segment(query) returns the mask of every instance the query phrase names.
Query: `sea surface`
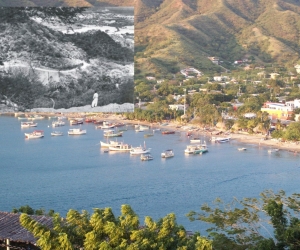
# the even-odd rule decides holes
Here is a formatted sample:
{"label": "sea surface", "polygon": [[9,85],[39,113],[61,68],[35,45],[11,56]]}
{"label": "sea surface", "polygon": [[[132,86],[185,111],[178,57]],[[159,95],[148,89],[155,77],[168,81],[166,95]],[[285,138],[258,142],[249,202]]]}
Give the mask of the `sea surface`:
{"label": "sea surface", "polygon": [[[300,173],[300,155],[285,151],[281,151],[274,153],[268,153],[268,148],[252,144],[242,144],[234,139],[228,143],[210,143],[209,138],[201,137],[207,143],[209,152],[202,155],[185,155],[184,150],[189,143],[189,139],[184,132],[168,135],[162,135],[160,131],[155,131],[154,136],[144,139],[144,134],[153,131],[135,132],[134,126],[126,126],[121,129],[128,129],[118,140],[136,146],[145,144],[150,147],[154,160],[144,162],[140,160],[139,156],[132,156],[128,153],[116,152],[105,153],[100,146],[100,140],[105,141],[102,130],[95,128],[94,124],[84,124],[79,127],[87,130],[87,134],[79,136],[67,136],[67,131],[71,127],[67,121],[66,126],[53,129],[50,125],[54,119],[36,120],[39,130],[44,130],[45,137],[41,139],[25,139],[24,133],[36,128],[21,128],[20,121],[16,117],[0,116],[0,211],[9,211],[24,205],[28,205],[35,209],[43,208],[47,211],[53,209],[64,217],[69,209],[86,210],[92,213],[94,208],[111,207],[117,217],[120,213],[121,204],[129,204],[138,215],[142,224],[145,216],[150,216],[154,219],[158,219],[175,212],[178,223],[183,225],[188,230],[204,232],[205,225],[198,221],[190,222],[186,216],[189,211],[200,211],[200,207],[205,203],[211,204],[218,196],[226,202],[232,201],[233,197],[241,198],[246,197],[258,197],[263,190],[271,189],[277,192],[282,189],[288,194],[300,193],[299,177]],[[161,159],[160,154],[167,149],[173,149],[175,157],[168,159]],[[65,135],[54,137],[49,134],[54,130],[63,131]],[[247,151],[238,151],[237,147],[246,147]]]}

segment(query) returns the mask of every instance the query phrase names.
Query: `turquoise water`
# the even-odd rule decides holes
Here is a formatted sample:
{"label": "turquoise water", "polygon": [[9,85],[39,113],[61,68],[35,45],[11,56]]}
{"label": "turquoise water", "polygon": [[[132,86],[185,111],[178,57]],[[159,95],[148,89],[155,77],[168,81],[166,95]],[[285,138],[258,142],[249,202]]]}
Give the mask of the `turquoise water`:
{"label": "turquoise water", "polygon": [[[299,183],[300,165],[300,156],[285,151],[269,154],[265,148],[254,145],[244,145],[236,141],[220,144],[210,144],[207,138],[201,138],[208,143],[209,152],[202,155],[185,155],[184,150],[190,141],[183,132],[169,135],[163,135],[157,131],[153,137],[144,138],[143,134],[148,132],[135,132],[133,126],[127,126],[127,130],[119,140],[137,146],[145,143],[151,150],[154,160],[143,162],[139,157],[120,152],[110,153],[104,153],[99,144],[100,140],[104,140],[102,130],[96,130],[93,124],[85,124],[80,127],[87,129],[87,134],[80,136],[67,136],[69,125],[53,129],[51,125],[52,120],[37,120],[38,125],[37,129],[45,130],[45,137],[41,139],[35,139],[29,140],[24,138],[24,132],[34,130],[34,128],[20,128],[20,122],[16,117],[0,116],[0,211],[10,211],[15,207],[19,207],[27,204],[36,209],[42,207],[46,210],[52,209],[64,216],[69,209],[86,210],[92,212],[93,208],[112,207],[115,214],[119,216],[121,204],[130,204],[143,223],[145,216],[149,215],[155,219],[160,218],[172,212],[176,214],[178,223],[183,225],[189,230],[202,230],[204,226],[198,222],[189,222],[185,215],[191,210],[199,211],[200,206],[204,203],[211,203],[217,196],[226,201],[231,201],[233,197],[258,197],[260,192],[266,189],[272,189],[276,191],[283,189],[289,194],[300,191]],[[159,158],[162,151],[172,148],[176,157],[168,159]],[[51,137],[50,133],[54,130],[64,131],[64,136]],[[247,151],[238,151],[237,147],[247,147]]]}

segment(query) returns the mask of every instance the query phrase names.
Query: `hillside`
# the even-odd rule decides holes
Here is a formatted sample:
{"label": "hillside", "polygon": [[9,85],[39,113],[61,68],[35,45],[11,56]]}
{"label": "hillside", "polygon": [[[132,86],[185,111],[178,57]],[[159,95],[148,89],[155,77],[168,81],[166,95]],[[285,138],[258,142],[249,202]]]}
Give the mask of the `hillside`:
{"label": "hillside", "polygon": [[[23,107],[45,107],[66,108],[90,104],[94,91],[99,91],[99,105],[105,105],[111,102],[121,103],[132,101],[133,71],[133,11],[131,7],[131,16],[116,14],[113,7],[102,13],[102,9],[86,10],[79,15],[75,14],[71,23],[65,23],[57,16],[43,17],[43,11],[37,16],[34,8],[27,8],[28,15],[24,14],[24,8],[17,8],[8,12],[0,8],[2,15],[0,27],[0,86],[0,98],[13,98],[10,100],[21,105],[24,99],[29,104]],[[35,97],[28,100],[24,96],[32,95],[29,91],[36,92]],[[68,7],[64,15],[73,11]],[[8,14],[8,20],[2,17]],[[20,80],[25,85],[17,84]],[[110,22],[113,18],[114,22]]]}
{"label": "hillside", "polygon": [[191,1],[187,0],[135,0],[135,8],[136,21],[135,26],[135,37],[137,73],[167,74],[183,66],[194,66],[203,71],[215,70],[220,71],[219,67],[211,63],[207,57],[212,56],[221,58],[227,68],[235,61],[244,58],[250,58],[252,62],[257,64],[276,63],[291,65],[298,60],[300,49],[299,33],[300,29],[300,1],[264,0],[260,1],[248,0],[239,1],[227,0],[218,0],[214,1],[206,0]]}

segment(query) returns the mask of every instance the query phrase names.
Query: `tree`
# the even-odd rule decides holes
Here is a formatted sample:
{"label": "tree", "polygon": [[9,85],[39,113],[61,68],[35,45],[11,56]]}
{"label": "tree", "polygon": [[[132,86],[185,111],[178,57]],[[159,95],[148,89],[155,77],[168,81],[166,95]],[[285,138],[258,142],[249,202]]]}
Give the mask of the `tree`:
{"label": "tree", "polygon": [[289,125],[284,133],[284,138],[288,140],[295,141],[299,141],[300,139],[300,122],[294,122]]}
{"label": "tree", "polygon": [[75,210],[70,210],[65,219],[56,214],[53,217],[53,227],[49,228],[39,223],[27,214],[21,214],[20,219],[21,225],[31,232],[37,239],[37,245],[43,249],[55,250],[64,249],[70,250],[83,248],[86,250],[108,249],[131,250],[146,250],[150,249],[157,250],[163,249],[168,250],[212,250],[212,244],[209,240],[197,233],[190,237],[187,234],[186,230],[181,226],[177,224],[175,214],[170,214],[155,222],[150,216],[145,217],[144,225],[140,225],[138,217],[129,205],[121,205],[121,215],[117,218],[110,208],[99,209],[99,208],[94,209],[94,213],[90,216],[85,210],[81,213]]}
{"label": "tree", "polygon": [[244,249],[277,250],[291,249],[292,250],[299,249],[300,243],[300,222],[299,218],[300,202],[300,194],[293,194],[287,197],[284,191],[279,191],[277,194],[270,190],[267,190],[261,193],[261,199],[251,198],[245,198],[241,200],[235,199],[231,203],[226,204],[220,199],[216,200],[213,208],[206,204],[201,207],[202,212],[198,213],[191,211],[187,216],[193,221],[198,220],[212,224],[214,225],[207,230],[210,236],[213,240],[213,249]]}

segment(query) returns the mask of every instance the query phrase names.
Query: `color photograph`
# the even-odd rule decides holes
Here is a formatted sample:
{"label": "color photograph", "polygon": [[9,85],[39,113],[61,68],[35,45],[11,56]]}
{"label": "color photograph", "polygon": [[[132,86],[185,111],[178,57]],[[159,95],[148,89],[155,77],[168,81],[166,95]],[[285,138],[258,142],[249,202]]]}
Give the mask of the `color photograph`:
{"label": "color photograph", "polygon": [[71,0],[0,0],[0,62],[0,174],[0,249],[41,250],[113,250],[300,250],[300,190],[299,186],[300,162],[300,2],[295,0]]}

